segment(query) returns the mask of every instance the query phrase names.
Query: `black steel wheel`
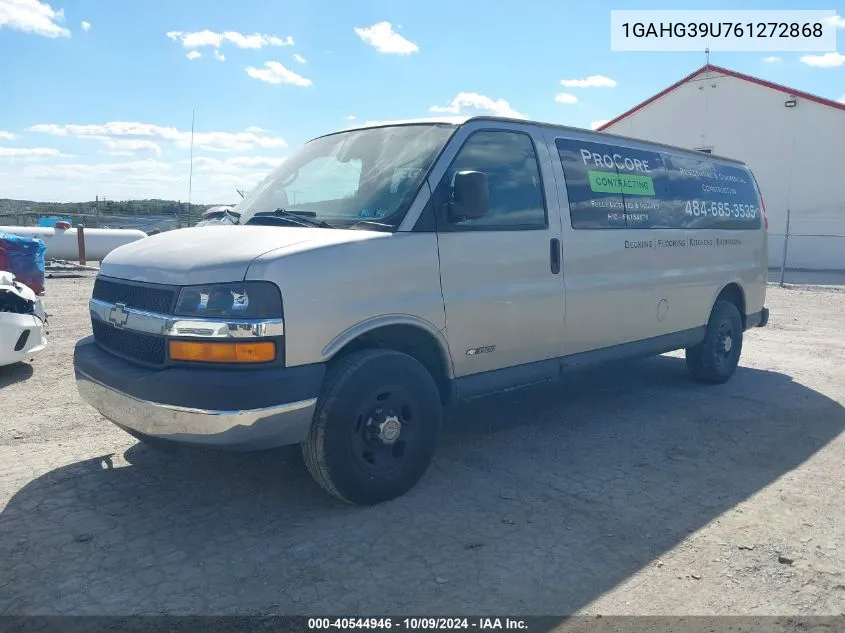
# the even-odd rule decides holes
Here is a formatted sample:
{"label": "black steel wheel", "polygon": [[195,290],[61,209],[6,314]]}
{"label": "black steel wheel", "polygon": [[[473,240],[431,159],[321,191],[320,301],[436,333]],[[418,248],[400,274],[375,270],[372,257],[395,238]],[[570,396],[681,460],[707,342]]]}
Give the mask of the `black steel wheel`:
{"label": "black steel wheel", "polygon": [[423,365],[410,356],[391,350],[364,350],[339,359],[328,370],[309,436],[303,445],[303,456],[310,473],[327,492],[349,503],[363,505],[379,503],[404,494],[416,484],[428,468],[438,440],[442,416],[442,408],[437,385]]}
{"label": "black steel wheel", "polygon": [[704,340],[699,345],[686,349],[686,358],[687,366],[693,378],[699,381],[712,384],[724,383],[734,374],[740,358],[743,341],[743,325],[739,310],[733,303],[719,299],[712,310]]}

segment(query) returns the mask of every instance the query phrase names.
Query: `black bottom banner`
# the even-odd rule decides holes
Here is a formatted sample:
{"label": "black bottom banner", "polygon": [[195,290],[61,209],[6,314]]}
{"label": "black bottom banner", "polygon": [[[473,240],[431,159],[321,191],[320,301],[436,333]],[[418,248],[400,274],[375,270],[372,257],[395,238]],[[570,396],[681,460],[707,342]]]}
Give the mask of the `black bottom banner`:
{"label": "black bottom banner", "polygon": [[738,633],[845,633],[845,616],[754,617],[750,616],[651,616],[379,616],[80,616],[0,616],[0,633],[129,633],[138,632],[185,633],[197,631],[249,633],[253,632],[360,631],[510,631],[521,631],[527,633],[717,633],[723,632]]}

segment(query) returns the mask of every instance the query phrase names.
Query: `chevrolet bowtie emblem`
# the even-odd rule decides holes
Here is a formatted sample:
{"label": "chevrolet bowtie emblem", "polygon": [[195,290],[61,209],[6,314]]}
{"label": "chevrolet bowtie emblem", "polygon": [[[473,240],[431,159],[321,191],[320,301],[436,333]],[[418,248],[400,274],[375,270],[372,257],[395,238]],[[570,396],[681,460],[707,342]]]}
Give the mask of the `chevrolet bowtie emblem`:
{"label": "chevrolet bowtie emblem", "polygon": [[117,303],[110,311],[108,315],[108,319],[115,327],[120,328],[125,326],[129,317],[129,313],[125,309],[125,304]]}

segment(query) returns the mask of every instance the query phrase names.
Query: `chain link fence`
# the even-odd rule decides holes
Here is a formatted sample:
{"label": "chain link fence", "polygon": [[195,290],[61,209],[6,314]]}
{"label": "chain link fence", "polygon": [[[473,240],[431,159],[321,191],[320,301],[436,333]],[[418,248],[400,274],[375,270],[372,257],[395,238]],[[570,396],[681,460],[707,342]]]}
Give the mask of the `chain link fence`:
{"label": "chain link fence", "polygon": [[72,226],[83,225],[92,228],[139,229],[147,233],[156,229],[163,231],[194,225],[199,220],[199,216],[186,219],[174,215],[164,214],[133,214],[129,215],[119,214],[71,213],[50,214],[35,213],[16,213],[12,214],[0,214],[0,225],[13,226],[33,227],[39,225],[39,220],[43,218],[55,218],[59,220],[69,220]]}
{"label": "chain link fence", "polygon": [[29,227],[40,226],[53,226],[47,220],[68,220],[72,226],[83,225],[89,228],[138,229],[148,233],[155,230],[163,231],[192,226],[199,221],[203,212],[214,205],[185,204],[180,202],[158,201],[106,201],[100,200],[96,202],[76,204],[61,204],[37,203],[21,208],[10,208],[15,201],[0,201],[0,225]]}
{"label": "chain link fence", "polygon": [[770,227],[769,236],[769,255],[770,279],[781,284],[793,283],[800,284],[811,283],[813,279],[820,283],[829,283],[822,280],[829,279],[830,283],[845,284],[845,212],[842,217],[830,216],[812,216],[796,217],[788,210],[783,228]]}

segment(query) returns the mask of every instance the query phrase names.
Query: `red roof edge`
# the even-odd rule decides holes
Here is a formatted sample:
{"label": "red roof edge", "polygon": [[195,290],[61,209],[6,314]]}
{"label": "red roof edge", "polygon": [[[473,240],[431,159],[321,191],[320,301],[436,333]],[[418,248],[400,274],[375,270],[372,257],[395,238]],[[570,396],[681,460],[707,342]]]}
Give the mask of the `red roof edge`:
{"label": "red roof edge", "polygon": [[836,109],[845,110],[845,104],[771,82],[715,65],[707,64],[644,101],[604,124],[595,129],[598,131],[602,131],[614,124],[628,117],[701,74],[708,71],[716,72],[775,90],[789,95],[798,97]]}

